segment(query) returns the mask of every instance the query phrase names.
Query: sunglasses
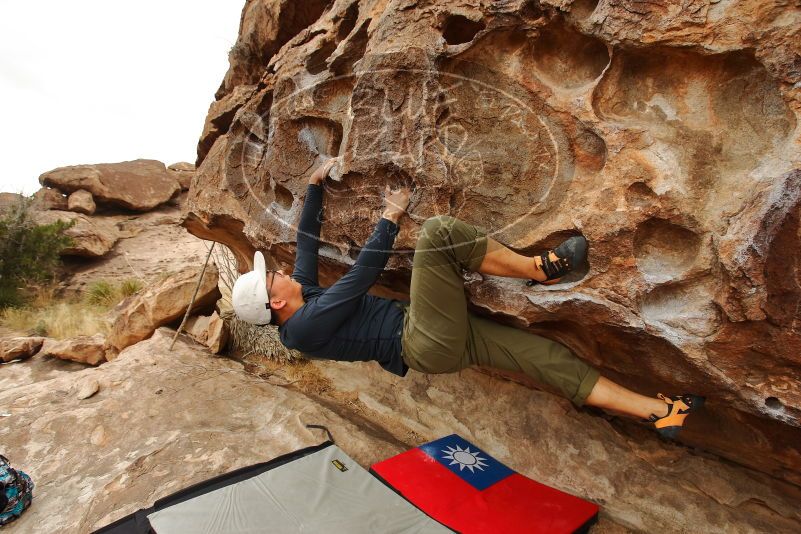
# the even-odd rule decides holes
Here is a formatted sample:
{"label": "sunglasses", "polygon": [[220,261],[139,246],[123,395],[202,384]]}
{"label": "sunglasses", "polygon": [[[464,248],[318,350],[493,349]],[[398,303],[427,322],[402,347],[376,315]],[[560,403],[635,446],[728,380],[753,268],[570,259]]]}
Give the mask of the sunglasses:
{"label": "sunglasses", "polygon": [[270,303],[270,297],[271,289],[275,279],[276,274],[279,274],[277,270],[268,270],[266,275],[272,274],[269,285],[267,293],[267,301],[265,304],[267,310],[271,312]]}

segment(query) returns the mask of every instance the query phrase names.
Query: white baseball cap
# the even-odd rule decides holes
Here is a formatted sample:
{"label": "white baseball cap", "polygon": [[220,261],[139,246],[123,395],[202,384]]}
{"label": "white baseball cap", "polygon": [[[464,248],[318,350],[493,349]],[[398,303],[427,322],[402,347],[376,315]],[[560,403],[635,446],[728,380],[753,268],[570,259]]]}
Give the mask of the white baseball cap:
{"label": "white baseball cap", "polygon": [[254,256],[254,270],[239,276],[234,284],[232,291],[232,298],[233,308],[239,319],[248,323],[259,325],[264,325],[269,323],[271,319],[271,310],[267,304],[268,294],[266,283],[266,264],[263,254],[257,250]]}

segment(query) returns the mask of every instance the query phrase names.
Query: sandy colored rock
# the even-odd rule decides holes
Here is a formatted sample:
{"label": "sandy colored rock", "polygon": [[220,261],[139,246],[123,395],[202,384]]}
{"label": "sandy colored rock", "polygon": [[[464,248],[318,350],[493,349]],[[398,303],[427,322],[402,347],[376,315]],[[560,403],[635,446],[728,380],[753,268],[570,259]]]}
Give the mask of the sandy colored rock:
{"label": "sandy colored rock", "polygon": [[73,240],[73,244],[62,251],[62,255],[97,257],[103,256],[112,249],[119,237],[116,227],[105,220],[69,211],[48,210],[34,212],[33,219],[39,224],[50,224],[58,220],[74,223],[65,233]]}
{"label": "sandy colored rock", "polygon": [[[36,484],[36,503],[10,529],[9,533],[44,534],[82,534],[92,531],[180,489],[211,477],[305,447],[318,444],[326,439],[322,432],[305,428],[305,423],[326,425],[344,437],[348,452],[363,464],[403,451],[401,445],[383,440],[331,410],[319,406],[305,395],[272,385],[243,371],[241,364],[224,358],[209,358],[208,354],[179,339],[172,352],[168,352],[173,331],[161,329],[150,339],[124,350],[115,361],[84,371],[58,369],[52,360],[47,380],[0,389],[0,407],[13,414],[0,423],[0,440],[10,461],[30,475]],[[86,401],[63,393],[87,377],[109,385]],[[27,363],[0,368],[0,382],[8,375],[11,384],[25,377]]]}
{"label": "sandy colored rock", "polygon": [[73,338],[62,340],[47,339],[44,343],[41,350],[41,355],[93,365],[98,365],[106,361],[106,354],[107,350],[106,337],[102,334],[96,334],[92,336],[80,336]]}
{"label": "sandy colored rock", "polygon": [[81,381],[77,386],[76,393],[76,397],[80,400],[88,399],[98,392],[100,388],[99,382],[95,379],[90,377],[88,377]]}
{"label": "sandy colored rock", "polygon": [[0,339],[0,361],[4,362],[8,362],[15,359],[25,359],[30,357],[37,353],[41,348],[45,340],[45,337],[12,337],[10,338],[4,338]]}
{"label": "sandy colored rock", "polygon": [[228,333],[225,323],[216,311],[209,316],[195,316],[188,319],[185,328],[186,332],[195,340],[205,345],[215,354],[220,353],[226,346],[228,339]]}
{"label": "sandy colored rock", "polygon": [[[203,265],[189,267],[168,276],[143,292],[128,298],[111,311],[109,316],[110,332],[108,338],[109,344],[118,351],[150,337],[159,326],[168,324],[181,318],[188,307]],[[217,288],[218,274],[216,266],[212,263],[207,267],[192,310],[201,310],[213,304],[220,296]]]}
{"label": "sandy colored rock", "polygon": [[165,272],[178,271],[186,267],[202,264],[208,251],[203,242],[187,232],[180,224],[182,207],[166,204],[148,212],[131,214],[96,214],[90,218],[94,221],[100,221],[117,229],[119,239],[114,246],[113,254],[108,254],[90,264],[72,262],[68,265],[64,283],[68,291],[80,294],[98,279],[115,280],[138,279],[145,287],[162,280]]}
{"label": "sandy colored rock", "polygon": [[68,200],[61,191],[53,188],[45,187],[41,187],[33,196],[33,208],[40,210],[59,210],[64,211],[68,210]]}
{"label": "sandy colored rock", "polygon": [[186,333],[188,334],[199,343],[205,344],[208,336],[208,332],[209,322],[211,318],[210,316],[193,316],[188,319],[185,326]]}
{"label": "sandy colored rock", "polygon": [[172,164],[167,167],[169,172],[173,175],[180,185],[182,190],[187,191],[191,185],[191,181],[195,173],[195,165],[187,162],[181,162]]}
{"label": "sandy colored rock", "polygon": [[196,235],[228,244],[246,271],[255,248],[268,250],[276,267],[291,267],[296,229],[309,175],[326,154],[343,156],[342,181],[326,188],[320,280],[326,286],[344,273],[379,218],[384,184],[415,186],[409,217],[404,218],[378,294],[406,298],[413,249],[421,223],[433,215],[452,215],[485,228],[490,236],[531,257],[577,233],[590,239],[589,267],[556,286],[526,288],[520,280],[474,277],[468,283],[470,303],[478,312],[559,340],[610,377],[647,394],[697,392],[709,399],[698,430],[683,433],[683,441],[801,485],[801,273],[801,69],[801,11],[779,3],[756,2],[634,5],[630,2],[530,1],[419,4],[357,1],[308,2],[302,16],[291,13],[293,2],[247,2],[228,72],[207,117],[184,224]]}
{"label": "sandy colored rock", "polygon": [[217,354],[221,353],[226,347],[228,340],[228,331],[224,320],[214,311],[209,321],[208,331],[206,343],[212,353]]}
{"label": "sandy colored rock", "polygon": [[80,190],[75,191],[69,195],[67,200],[68,210],[88,215],[93,215],[96,209],[96,205],[90,192],[85,190],[80,189]]}
{"label": "sandy colored rock", "polygon": [[[160,328],[152,338],[124,350],[116,360],[96,368],[61,367],[68,363],[39,357],[0,369],[0,385],[19,384],[0,388],[0,405],[11,414],[0,427],[0,438],[12,463],[30,474],[37,485],[36,502],[9,532],[74,534],[90,532],[178,490],[223,473],[324,441],[324,433],[304,427],[307,423],[328,426],[339,446],[363,467],[456,431],[523,475],[602,504],[601,524],[591,532],[793,532],[799,530],[798,488],[716,459],[693,455],[685,448],[626,434],[603,419],[573,408],[567,402],[510,382],[497,382],[476,371],[465,371],[459,381],[448,375],[428,377],[413,371],[404,379],[385,373],[375,364],[344,364],[325,362],[271,369],[276,385],[253,375],[260,369],[224,358],[209,358],[207,352],[180,339],[168,354],[172,331]],[[87,378],[107,384],[99,394],[86,401],[64,393]],[[29,367],[48,364],[39,381],[29,381]],[[293,388],[280,386],[292,380]]]}
{"label": "sandy colored rock", "polygon": [[180,186],[175,178],[160,161],[139,159],[125,162],[88,165],[79,165],[58,168],[40,175],[39,181],[43,185],[56,188],[68,194],[81,189],[89,191],[96,202],[108,204],[136,211],[146,211],[166,202],[180,191]]}

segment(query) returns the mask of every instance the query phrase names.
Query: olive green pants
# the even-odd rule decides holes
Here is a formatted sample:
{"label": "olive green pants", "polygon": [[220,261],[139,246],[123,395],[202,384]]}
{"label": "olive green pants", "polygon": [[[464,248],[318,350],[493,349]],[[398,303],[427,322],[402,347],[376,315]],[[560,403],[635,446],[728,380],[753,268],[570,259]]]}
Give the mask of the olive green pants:
{"label": "olive green pants", "polygon": [[477,271],[487,250],[486,231],[452,217],[441,216],[430,218],[423,224],[415,249],[410,293],[411,301],[406,310],[402,337],[403,359],[410,368],[425,373],[449,373],[474,365],[524,373],[538,381],[552,386],[577,405],[582,405],[600,376],[598,371],[577,357],[563,345],[543,337],[479,317],[468,311],[461,269]]}

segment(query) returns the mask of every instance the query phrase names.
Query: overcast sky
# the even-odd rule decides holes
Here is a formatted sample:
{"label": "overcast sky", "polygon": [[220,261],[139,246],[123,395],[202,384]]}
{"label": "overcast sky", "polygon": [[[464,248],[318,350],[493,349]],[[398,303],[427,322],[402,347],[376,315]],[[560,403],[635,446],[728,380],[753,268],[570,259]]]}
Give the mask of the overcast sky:
{"label": "overcast sky", "polygon": [[45,171],[64,165],[113,162],[147,157],[169,163],[195,160],[196,146],[208,107],[227,69],[227,52],[235,42],[243,0],[36,0],[0,0],[0,97],[3,111],[0,132],[0,191],[32,193],[39,189],[38,176]]}

